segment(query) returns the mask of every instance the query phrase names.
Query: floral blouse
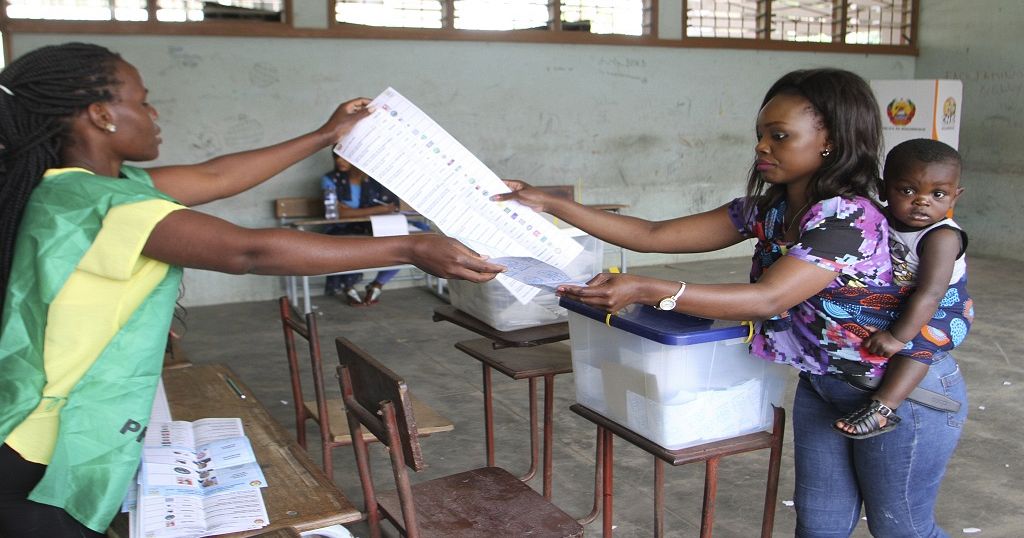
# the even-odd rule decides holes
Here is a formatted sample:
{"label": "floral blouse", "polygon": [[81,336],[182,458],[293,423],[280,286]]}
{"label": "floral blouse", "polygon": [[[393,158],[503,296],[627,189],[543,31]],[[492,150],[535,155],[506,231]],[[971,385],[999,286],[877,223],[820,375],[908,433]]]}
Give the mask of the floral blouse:
{"label": "floral blouse", "polygon": [[736,198],[729,206],[729,215],[737,230],[745,236],[757,239],[750,276],[751,282],[757,281],[769,266],[783,256],[791,256],[835,272],[837,277],[821,292],[773,318],[759,322],[751,349],[758,356],[816,374],[840,373],[873,377],[882,373],[886,359],[861,350],[860,341],[869,334],[865,326],[887,327],[898,317],[901,295],[907,291],[892,285],[892,269],[888,246],[888,226],[883,213],[868,198],[858,197],[850,199],[836,197],[821,201],[811,206],[801,221],[799,240],[795,243],[784,242],[783,217],[787,208],[784,199],[762,214],[749,198]]}

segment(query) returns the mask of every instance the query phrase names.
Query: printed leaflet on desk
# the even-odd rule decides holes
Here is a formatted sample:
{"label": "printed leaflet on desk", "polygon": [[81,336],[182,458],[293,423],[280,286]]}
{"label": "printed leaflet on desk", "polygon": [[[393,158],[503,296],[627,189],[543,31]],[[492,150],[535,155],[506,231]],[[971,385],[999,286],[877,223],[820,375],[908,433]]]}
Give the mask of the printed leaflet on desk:
{"label": "printed leaflet on desk", "polygon": [[266,487],[266,480],[255,458],[250,442],[243,432],[241,421],[236,418],[208,418],[190,422],[182,421],[151,423],[147,431],[141,470],[139,474],[140,490],[136,517],[141,537],[204,536],[261,528],[269,522],[259,488]]}
{"label": "printed leaflet on desk", "polygon": [[[516,202],[493,202],[490,196],[510,191],[501,179],[427,115],[391,87],[371,102],[374,112],[360,122],[335,147],[334,151],[384,185],[421,214],[434,222],[445,234],[458,240],[480,253],[492,257],[532,257],[563,270],[583,250],[579,244],[533,210]],[[528,303],[540,290],[499,274],[498,279],[521,303]]]}

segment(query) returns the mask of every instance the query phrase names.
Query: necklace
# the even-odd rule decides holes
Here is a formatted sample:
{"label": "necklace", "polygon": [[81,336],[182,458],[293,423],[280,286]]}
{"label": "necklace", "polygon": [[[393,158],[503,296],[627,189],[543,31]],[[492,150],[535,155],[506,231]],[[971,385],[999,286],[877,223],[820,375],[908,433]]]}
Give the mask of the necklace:
{"label": "necklace", "polygon": [[800,220],[800,216],[809,206],[811,202],[809,200],[796,212],[788,223],[786,223],[787,219],[785,213],[783,216],[784,229],[783,230],[783,239],[787,236],[789,232],[792,228],[794,224]]}

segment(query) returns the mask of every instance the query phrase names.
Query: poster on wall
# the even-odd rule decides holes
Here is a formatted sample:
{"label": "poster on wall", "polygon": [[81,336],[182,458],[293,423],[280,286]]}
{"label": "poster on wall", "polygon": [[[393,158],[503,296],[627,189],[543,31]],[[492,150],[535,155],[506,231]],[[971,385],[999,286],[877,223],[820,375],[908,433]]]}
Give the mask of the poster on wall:
{"label": "poster on wall", "polygon": [[885,153],[901,142],[916,138],[928,138],[941,141],[958,150],[962,108],[963,87],[961,80],[920,79],[916,80],[872,80],[870,84],[880,108],[883,130]]}

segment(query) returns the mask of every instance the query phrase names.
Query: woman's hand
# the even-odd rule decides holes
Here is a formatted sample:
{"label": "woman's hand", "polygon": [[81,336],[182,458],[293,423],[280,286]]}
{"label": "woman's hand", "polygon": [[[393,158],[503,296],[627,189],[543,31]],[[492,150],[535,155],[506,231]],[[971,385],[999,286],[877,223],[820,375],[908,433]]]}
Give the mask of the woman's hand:
{"label": "woman's hand", "polygon": [[497,201],[516,201],[538,212],[548,212],[552,201],[557,198],[536,188],[523,181],[517,180],[503,180],[506,185],[511,189],[511,192],[499,194],[492,196],[490,200]]}
{"label": "woman's hand", "polygon": [[444,278],[454,278],[478,282],[485,282],[492,279],[499,273],[504,271],[506,267],[488,262],[485,258],[453,239],[435,234],[418,234],[409,237],[415,241],[412,251],[411,263],[431,274]]}
{"label": "woman's hand", "polygon": [[679,289],[679,282],[670,282],[652,278],[628,274],[608,273],[601,273],[590,280],[586,287],[564,285],[557,288],[559,295],[603,310],[610,313],[615,313],[634,303],[651,304],[672,293],[661,293],[657,290],[672,288]]}
{"label": "woman's hand", "polygon": [[365,98],[357,98],[341,104],[334,112],[324,125],[317,130],[327,138],[330,144],[337,143],[343,137],[350,132],[356,123],[369,115],[372,111],[367,107],[372,100]]}

